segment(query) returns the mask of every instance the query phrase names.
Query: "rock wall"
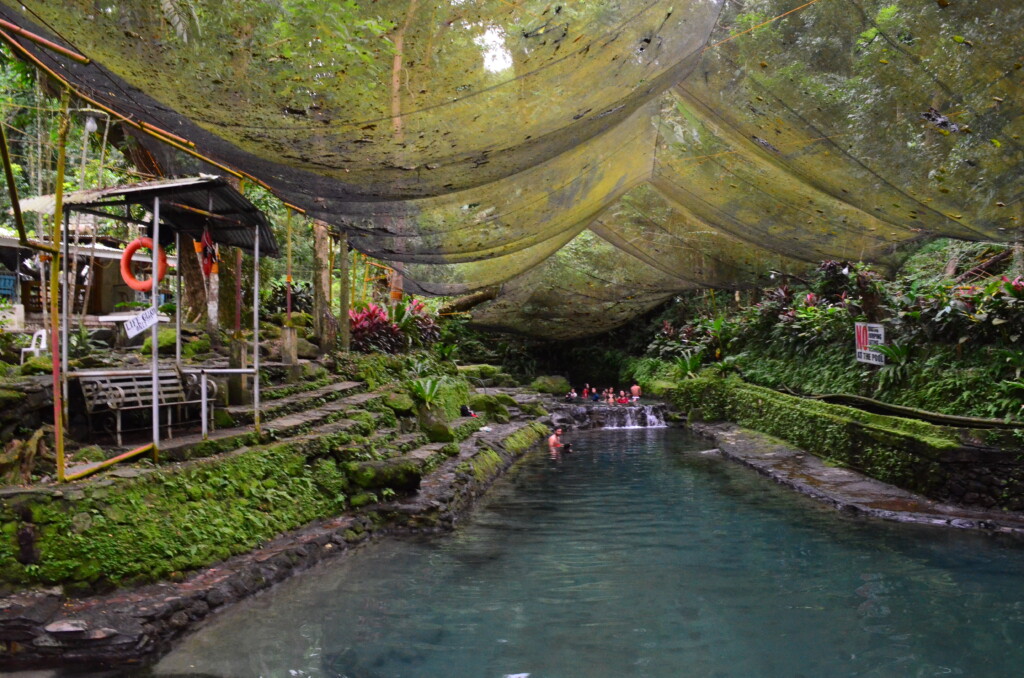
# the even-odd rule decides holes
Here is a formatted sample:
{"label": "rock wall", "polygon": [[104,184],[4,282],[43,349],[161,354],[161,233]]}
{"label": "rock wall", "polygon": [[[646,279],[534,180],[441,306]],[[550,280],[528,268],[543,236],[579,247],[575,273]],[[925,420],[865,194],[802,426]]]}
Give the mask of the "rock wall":
{"label": "rock wall", "polygon": [[765,388],[749,385],[736,378],[703,377],[679,382],[669,393],[670,400],[690,421],[705,420],[730,421],[750,429],[772,435],[834,463],[856,469],[872,477],[943,502],[1010,510],[1024,510],[1024,430],[987,430],[946,427],[915,420],[867,413],[861,410],[783,394]]}

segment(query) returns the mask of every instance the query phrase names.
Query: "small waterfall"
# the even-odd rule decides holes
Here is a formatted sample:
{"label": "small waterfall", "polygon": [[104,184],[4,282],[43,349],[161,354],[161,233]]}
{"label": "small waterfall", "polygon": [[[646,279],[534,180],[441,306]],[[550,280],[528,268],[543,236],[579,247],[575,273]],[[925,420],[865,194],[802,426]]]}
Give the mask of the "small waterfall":
{"label": "small waterfall", "polygon": [[557,405],[552,408],[552,421],[557,426],[579,429],[593,429],[597,428],[620,429],[666,427],[665,416],[667,408],[665,404],[571,404]]}

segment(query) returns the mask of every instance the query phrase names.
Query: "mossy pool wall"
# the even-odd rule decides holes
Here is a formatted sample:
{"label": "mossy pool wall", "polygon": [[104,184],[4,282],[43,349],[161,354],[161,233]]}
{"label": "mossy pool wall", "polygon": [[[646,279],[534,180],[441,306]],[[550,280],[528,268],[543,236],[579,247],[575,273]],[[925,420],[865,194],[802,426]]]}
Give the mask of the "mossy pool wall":
{"label": "mossy pool wall", "polygon": [[836,464],[853,468],[870,476],[941,501],[1009,510],[1024,510],[1024,438],[1019,431],[978,430],[939,426],[916,420],[873,414],[852,408],[802,398],[748,384],[737,378],[701,377],[678,382],[665,393],[672,403],[692,420],[724,420],[773,436]]}

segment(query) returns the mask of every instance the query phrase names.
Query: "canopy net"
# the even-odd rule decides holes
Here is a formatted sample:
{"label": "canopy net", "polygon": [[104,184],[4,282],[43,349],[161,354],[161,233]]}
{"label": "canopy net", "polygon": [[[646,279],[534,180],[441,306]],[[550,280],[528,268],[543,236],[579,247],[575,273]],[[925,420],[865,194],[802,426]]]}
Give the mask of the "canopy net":
{"label": "canopy net", "polygon": [[[1019,0],[886,2],[875,0],[593,0],[586,2],[381,0],[354,5],[350,0],[0,0],[3,18],[91,57],[94,63],[82,66],[12,35],[26,50],[93,99],[194,142],[198,151],[266,182],[282,199],[349,233],[356,248],[401,266],[411,291],[453,295],[500,284],[499,296],[473,312],[476,323],[566,339],[612,329],[687,288],[753,285],[767,274],[830,258],[897,264],[904,244],[940,236],[1010,242],[1021,238],[1024,5]],[[154,143],[168,166],[182,162]]]}

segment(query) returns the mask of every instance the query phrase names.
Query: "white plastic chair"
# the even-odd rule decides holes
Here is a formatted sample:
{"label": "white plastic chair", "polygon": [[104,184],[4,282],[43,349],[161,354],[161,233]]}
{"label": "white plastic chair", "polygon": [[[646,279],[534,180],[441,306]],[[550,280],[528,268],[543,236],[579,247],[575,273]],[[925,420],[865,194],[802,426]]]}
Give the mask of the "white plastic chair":
{"label": "white plastic chair", "polygon": [[26,354],[30,353],[35,357],[47,352],[46,342],[47,330],[37,330],[33,335],[29,346],[21,349],[21,363],[23,364],[26,358]]}

